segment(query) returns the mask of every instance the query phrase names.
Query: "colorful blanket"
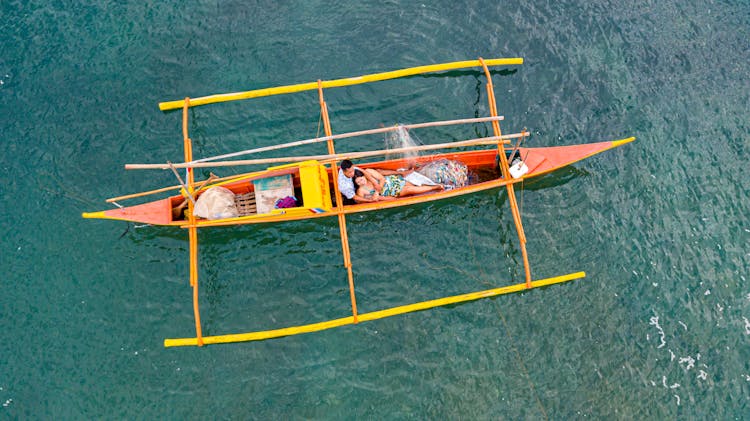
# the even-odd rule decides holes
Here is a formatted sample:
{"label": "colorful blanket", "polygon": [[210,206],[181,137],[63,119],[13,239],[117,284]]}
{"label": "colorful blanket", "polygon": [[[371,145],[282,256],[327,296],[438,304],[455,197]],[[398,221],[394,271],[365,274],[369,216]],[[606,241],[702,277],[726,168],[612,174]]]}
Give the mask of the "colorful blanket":
{"label": "colorful blanket", "polygon": [[446,159],[441,159],[427,163],[417,171],[423,175],[440,184],[454,187],[465,187],[468,183],[468,169],[466,165],[460,162]]}

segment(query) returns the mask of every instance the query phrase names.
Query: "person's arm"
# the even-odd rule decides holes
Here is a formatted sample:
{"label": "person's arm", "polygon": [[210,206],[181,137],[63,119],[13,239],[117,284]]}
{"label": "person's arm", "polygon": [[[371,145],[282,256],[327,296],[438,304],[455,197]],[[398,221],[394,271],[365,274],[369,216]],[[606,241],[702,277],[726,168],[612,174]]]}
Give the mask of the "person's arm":
{"label": "person's arm", "polygon": [[366,194],[366,189],[362,188],[358,188],[360,189],[357,189],[354,197],[354,201],[357,203],[369,203],[378,201],[377,196],[375,196]]}
{"label": "person's arm", "polygon": [[363,172],[365,176],[369,182],[373,184],[373,186],[378,192],[382,191],[384,184],[384,176],[375,170],[368,169]]}
{"label": "person's arm", "polygon": [[377,199],[373,199],[362,196],[358,194],[355,194],[354,199],[355,202],[358,203],[368,203],[377,201]]}
{"label": "person's arm", "polygon": [[365,197],[358,194],[356,194],[354,198],[354,200],[358,203],[369,203],[381,201],[389,201],[397,199],[394,197],[387,196],[383,196],[378,194],[376,194],[376,196],[372,198]]}
{"label": "person's arm", "polygon": [[399,175],[404,176],[409,174],[414,171],[413,169],[405,170],[396,170],[380,169],[376,169],[377,172],[384,176],[391,175]]}

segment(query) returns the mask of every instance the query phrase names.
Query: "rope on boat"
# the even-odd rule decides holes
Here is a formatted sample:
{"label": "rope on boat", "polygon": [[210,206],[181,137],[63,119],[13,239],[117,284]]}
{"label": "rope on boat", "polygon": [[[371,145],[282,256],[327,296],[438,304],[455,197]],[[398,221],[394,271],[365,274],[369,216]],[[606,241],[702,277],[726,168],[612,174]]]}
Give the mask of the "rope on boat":
{"label": "rope on boat", "polygon": [[519,149],[520,145],[525,139],[527,136],[528,138],[528,132],[526,127],[524,127],[521,133],[523,136],[519,138],[510,155],[508,159],[508,162],[512,164],[515,155]]}
{"label": "rope on boat", "polygon": [[[168,161],[169,168],[171,169],[177,179],[184,190],[187,198],[195,205],[196,201],[190,192],[187,184],[182,179],[172,163]],[[190,172],[186,170],[186,178],[189,179]]]}

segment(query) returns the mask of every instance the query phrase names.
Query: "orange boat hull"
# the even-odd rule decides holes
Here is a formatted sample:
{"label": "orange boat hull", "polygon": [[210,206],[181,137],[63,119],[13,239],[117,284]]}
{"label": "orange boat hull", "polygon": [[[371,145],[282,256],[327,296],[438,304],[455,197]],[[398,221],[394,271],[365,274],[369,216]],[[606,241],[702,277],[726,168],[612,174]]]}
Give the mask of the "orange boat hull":
{"label": "orange boat hull", "polygon": [[[448,191],[405,197],[394,200],[344,206],[343,213],[348,214],[404,206],[468,194],[498,187],[548,173],[594,155],[632,141],[634,137],[622,140],[578,145],[535,148],[519,148],[518,152],[528,168],[528,173],[517,179],[504,180],[499,174],[495,178]],[[177,195],[168,198],[133,206],[94,213],[84,214],[84,217],[121,220],[145,224],[184,226],[187,222],[183,220],[172,221],[172,208],[184,200],[183,196]],[[197,220],[197,226],[221,226],[299,220],[337,215],[336,207],[330,211],[319,213],[286,213],[259,215],[222,220]],[[468,166],[471,172],[496,169],[497,149],[484,150],[450,153],[420,157],[416,159],[417,164],[443,158],[457,160]],[[247,193],[252,190],[252,179],[287,173],[288,169],[271,172],[234,182],[222,183],[222,187],[228,188],[237,194]],[[402,159],[357,165],[363,168],[378,168],[394,170],[405,167],[414,162]],[[329,181],[333,177],[329,170]]]}

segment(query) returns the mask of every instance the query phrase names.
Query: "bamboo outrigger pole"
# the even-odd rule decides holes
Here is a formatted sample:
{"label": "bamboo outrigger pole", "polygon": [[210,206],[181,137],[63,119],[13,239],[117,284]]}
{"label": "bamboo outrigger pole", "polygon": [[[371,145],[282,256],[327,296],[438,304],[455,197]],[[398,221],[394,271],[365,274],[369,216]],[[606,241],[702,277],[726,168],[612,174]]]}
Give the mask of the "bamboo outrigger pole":
{"label": "bamboo outrigger pole", "polygon": [[[518,234],[524,265],[526,284],[526,288],[531,288],[531,277],[526,245],[526,239],[522,224],[521,218],[516,199],[514,189],[514,185],[511,183],[506,185],[508,193],[511,210]],[[491,116],[497,116],[497,107],[491,75],[486,62],[480,57],[478,60],[483,68],[487,79],[487,88],[489,107]],[[498,153],[500,165],[503,176],[506,180],[510,179],[509,163],[508,163],[503,144],[498,143]],[[495,136],[499,137],[502,135],[498,121],[492,121],[492,125]]]}
{"label": "bamboo outrigger pole", "polygon": [[[534,281],[530,287],[522,283],[492,289],[436,299],[359,314],[359,322],[363,322],[381,319],[388,317],[471,301],[524,291],[530,288],[537,288],[567,282],[585,277],[585,272],[578,272],[565,275]],[[304,325],[269,330],[245,333],[208,336],[203,338],[206,344],[215,344],[232,343],[263,340],[320,331],[347,325],[355,323],[352,316]],[[191,346],[197,345],[195,338],[164,339],[164,347]]]}
{"label": "bamboo outrigger pole", "polygon": [[[331,162],[331,171],[334,189],[334,196],[336,200],[342,247],[344,262],[347,272],[350,294],[353,317],[353,323],[358,323],[358,316],[356,302],[349,244],[345,216],[343,212],[343,206],[338,184],[338,167],[335,160]],[[322,87],[322,81],[318,79],[318,90],[321,113],[323,119],[326,136],[329,137],[327,144],[329,155],[335,155],[335,150],[332,137],[332,132],[326,104],[324,99]]]}
{"label": "bamboo outrigger pole", "polygon": [[[341,87],[379,81],[411,76],[428,73],[469,68],[483,66],[478,60],[463,61],[421,66],[386,72],[327,81],[321,81],[320,86],[324,88]],[[206,96],[192,99],[188,105],[190,107],[215,103],[292,93],[316,89],[319,85],[315,82],[306,83],[240,92]],[[523,58],[505,58],[501,59],[489,59],[484,62],[489,66],[510,65],[518,65],[523,64]],[[185,104],[183,100],[161,102],[158,107],[163,111],[182,108]]]}
{"label": "bamboo outrigger pole", "polygon": [[[195,321],[197,345],[203,347],[203,341],[199,310],[198,277],[198,243],[196,219],[194,213],[194,201],[190,200],[188,204],[187,216],[188,220],[189,246],[189,270],[190,284],[193,289],[193,304]],[[183,109],[183,129],[184,151],[185,161],[192,161],[192,142],[188,135],[188,124],[189,98],[185,98]],[[186,193],[188,197],[192,198],[194,187],[194,171],[190,167],[187,171],[187,189]]]}

